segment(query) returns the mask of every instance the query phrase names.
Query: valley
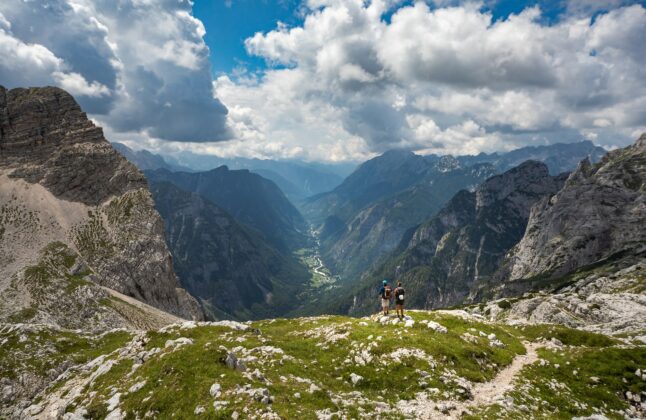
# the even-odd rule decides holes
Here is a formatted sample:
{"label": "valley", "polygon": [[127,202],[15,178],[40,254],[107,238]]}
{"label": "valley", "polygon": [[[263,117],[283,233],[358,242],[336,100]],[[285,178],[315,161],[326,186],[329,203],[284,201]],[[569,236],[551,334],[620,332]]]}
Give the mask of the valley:
{"label": "valley", "polygon": [[[0,182],[0,417],[13,419],[246,418],[496,419],[501,418],[642,418],[646,413],[646,133],[629,146],[602,153],[591,142],[522,148],[507,153],[471,156],[420,155],[405,151],[388,151],[361,164],[343,180],[328,172],[316,186],[309,181],[330,167],[278,162],[252,162],[257,171],[220,166],[199,171],[169,163],[161,156],[118,147],[132,162],[115,150],[68,92],[55,88],[0,90]],[[383,280],[401,281],[406,291],[406,317],[381,315],[377,291]],[[284,192],[278,184],[298,187]]]}

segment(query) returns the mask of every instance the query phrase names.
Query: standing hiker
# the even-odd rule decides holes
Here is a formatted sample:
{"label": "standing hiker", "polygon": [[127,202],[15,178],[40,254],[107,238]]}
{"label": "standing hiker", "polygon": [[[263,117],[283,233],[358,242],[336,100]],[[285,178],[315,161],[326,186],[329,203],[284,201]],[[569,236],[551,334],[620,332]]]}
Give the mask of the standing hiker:
{"label": "standing hiker", "polygon": [[394,291],[396,310],[397,315],[400,319],[404,319],[404,305],[405,291],[403,287],[401,282],[398,282],[397,286]]}
{"label": "standing hiker", "polygon": [[381,299],[381,305],[385,316],[388,316],[389,312],[390,301],[392,294],[391,286],[389,285],[387,280],[383,280],[383,284],[379,292],[379,295]]}

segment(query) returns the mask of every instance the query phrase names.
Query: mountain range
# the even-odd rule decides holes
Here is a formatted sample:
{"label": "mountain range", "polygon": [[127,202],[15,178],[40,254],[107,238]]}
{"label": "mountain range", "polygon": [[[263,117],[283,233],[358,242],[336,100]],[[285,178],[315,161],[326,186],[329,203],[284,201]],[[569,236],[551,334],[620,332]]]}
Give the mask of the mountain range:
{"label": "mountain range", "polygon": [[534,159],[545,163],[550,173],[555,175],[568,170],[573,170],[581,159],[588,158],[596,163],[606,151],[588,141],[577,143],[523,148],[504,154],[481,154],[477,156],[442,156],[430,155],[422,156],[403,151],[390,151],[363,164],[340,185],[331,191],[308,198],[303,207],[304,216],[318,228],[322,256],[327,265],[346,282],[354,283],[369,269],[381,263],[383,258],[397,247],[406,232],[436,214],[458,191],[465,189],[473,191],[481,182],[494,175],[508,170],[525,161]]}
{"label": "mountain range", "polygon": [[246,169],[274,182],[290,200],[295,206],[299,207],[304,199],[310,196],[331,190],[342,182],[344,177],[353,170],[354,164],[329,165],[296,161],[259,159],[233,158],[229,159],[212,156],[204,156],[186,152],[173,155],[163,155],[152,153],[144,149],[136,151],[121,143],[114,142],[113,146],[142,171],[161,169],[166,169],[172,171],[195,172],[204,172],[224,165],[231,169]]}
{"label": "mountain range", "polygon": [[610,152],[594,165],[585,158],[572,174],[549,175],[548,167],[542,163],[530,161],[485,181],[474,192],[462,191],[452,198],[437,215],[408,233],[386,262],[363,279],[356,292],[342,302],[335,300],[336,310],[358,314],[368,312],[375,307],[375,287],[385,278],[405,282],[411,296],[410,303],[415,307],[436,308],[481,301],[507,295],[516,296],[558,284],[558,280],[580,269],[604,260],[631,255],[641,255],[646,249],[644,200],[646,164],[646,136],[642,136],[633,146]]}

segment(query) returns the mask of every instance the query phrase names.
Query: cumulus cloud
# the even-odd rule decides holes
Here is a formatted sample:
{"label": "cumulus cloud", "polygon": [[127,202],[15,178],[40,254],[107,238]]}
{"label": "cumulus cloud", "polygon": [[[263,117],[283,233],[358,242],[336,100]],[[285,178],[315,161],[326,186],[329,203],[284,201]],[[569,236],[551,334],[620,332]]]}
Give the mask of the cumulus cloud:
{"label": "cumulus cloud", "polygon": [[[432,7],[421,1],[408,5],[399,1],[309,0],[302,25],[294,27],[278,25],[275,30],[256,34],[245,41],[248,52],[265,59],[271,68],[255,80],[217,80],[216,93],[229,107],[240,106],[245,109],[244,120],[250,122],[236,125],[237,136],[301,147],[303,158],[332,159],[327,150],[340,150],[348,143],[354,156],[366,156],[396,147],[428,152],[461,154],[588,138],[606,146],[627,144],[645,127],[646,61],[643,46],[646,41],[646,10],[640,5],[625,6],[623,2],[601,2],[587,9],[573,1],[558,22],[547,25],[539,7],[531,7],[507,18],[494,20],[491,14],[475,3],[455,6],[451,1]],[[592,17],[605,7],[614,10]]]}
{"label": "cumulus cloud", "polygon": [[360,160],[394,147],[426,152],[459,154],[498,151],[526,145],[590,139],[603,146],[624,146],[646,129],[646,64],[646,8],[626,0],[564,1],[565,11],[558,19],[547,19],[539,7],[531,7],[503,19],[495,19],[485,6],[494,2],[371,0],[305,0],[299,10],[303,21],[293,28],[278,22],[274,30],[258,33],[244,41],[247,53],[264,59],[269,67],[261,73],[247,74],[244,69],[211,80],[204,25],[191,14],[190,0],[140,1],[54,0],[46,3],[11,0],[0,3],[0,83],[11,85],[57,84],[71,90],[114,140],[131,140],[160,151],[192,150],[203,153],[314,160]]}
{"label": "cumulus cloud", "polygon": [[0,81],[6,87],[48,85],[57,85],[69,91],[100,124],[108,126],[112,132],[143,133],[150,137],[175,141],[216,141],[231,138],[231,132],[226,123],[227,108],[213,95],[208,49],[203,40],[205,29],[201,22],[191,15],[192,2],[185,0],[168,0],[154,1],[128,0],[109,2],[93,0],[54,0],[46,2],[31,2],[8,0],[0,4]]}

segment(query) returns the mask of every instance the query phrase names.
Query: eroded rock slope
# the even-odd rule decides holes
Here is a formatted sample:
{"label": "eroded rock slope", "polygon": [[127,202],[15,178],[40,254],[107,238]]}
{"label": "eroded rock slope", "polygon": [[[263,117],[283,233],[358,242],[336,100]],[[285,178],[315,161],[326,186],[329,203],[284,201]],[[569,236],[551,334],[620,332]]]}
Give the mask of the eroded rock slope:
{"label": "eroded rock slope", "polygon": [[[179,286],[164,238],[163,223],[156,211],[143,174],[112,148],[103,136],[102,129],[94,125],[69,94],[58,88],[5,89],[0,87],[0,312],[2,318],[18,317],[24,320],[41,320],[69,326],[80,323],[98,328],[118,325],[122,319],[110,304],[111,300],[98,285],[107,287],[184,318],[202,318],[202,313],[196,301]],[[74,311],[81,306],[88,311]]]}

